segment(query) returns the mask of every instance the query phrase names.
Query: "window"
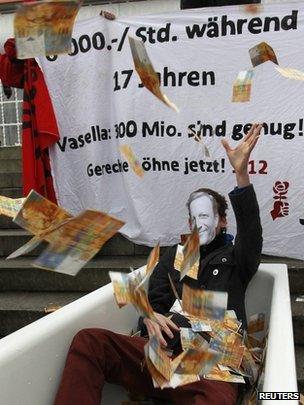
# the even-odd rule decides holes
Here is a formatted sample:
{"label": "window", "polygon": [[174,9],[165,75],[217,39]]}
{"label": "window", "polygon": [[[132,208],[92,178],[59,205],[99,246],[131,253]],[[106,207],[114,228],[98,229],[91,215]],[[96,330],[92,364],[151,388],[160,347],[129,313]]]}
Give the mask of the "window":
{"label": "window", "polygon": [[0,89],[0,145],[1,147],[17,145],[21,145],[22,118],[22,112],[23,90],[19,89],[12,88],[12,93],[10,97],[11,98],[7,98],[3,91],[3,88],[1,84]]}

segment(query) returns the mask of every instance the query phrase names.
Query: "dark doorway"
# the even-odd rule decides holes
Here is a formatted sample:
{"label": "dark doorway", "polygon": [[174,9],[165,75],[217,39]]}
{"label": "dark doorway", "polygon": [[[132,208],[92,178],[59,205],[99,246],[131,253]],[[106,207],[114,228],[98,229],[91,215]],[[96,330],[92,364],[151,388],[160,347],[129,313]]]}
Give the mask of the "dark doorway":
{"label": "dark doorway", "polygon": [[181,0],[181,9],[198,8],[207,7],[224,6],[235,5],[248,4],[257,3],[261,3],[261,0]]}

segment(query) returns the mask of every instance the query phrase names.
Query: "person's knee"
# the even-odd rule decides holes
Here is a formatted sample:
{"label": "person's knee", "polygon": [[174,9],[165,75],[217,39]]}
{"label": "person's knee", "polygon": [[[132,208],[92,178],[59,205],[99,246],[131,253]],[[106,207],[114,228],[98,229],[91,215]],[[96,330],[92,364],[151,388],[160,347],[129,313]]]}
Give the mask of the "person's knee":
{"label": "person's knee", "polygon": [[86,328],[81,330],[74,336],[71,346],[71,348],[75,348],[85,346],[91,346],[97,340],[100,346],[101,343],[108,341],[109,337],[109,331],[103,329],[91,328]]}
{"label": "person's knee", "polygon": [[79,331],[78,331],[74,337],[72,343],[73,345],[85,342],[86,341],[89,339],[90,339],[91,333],[91,329],[83,329]]}
{"label": "person's knee", "polygon": [[[238,388],[236,384],[224,382],[216,382],[217,384],[217,388],[214,384],[213,389],[209,389],[206,393],[207,399],[208,397],[207,403],[226,405],[236,405],[237,401],[238,393]],[[197,403],[200,404],[199,400]]]}

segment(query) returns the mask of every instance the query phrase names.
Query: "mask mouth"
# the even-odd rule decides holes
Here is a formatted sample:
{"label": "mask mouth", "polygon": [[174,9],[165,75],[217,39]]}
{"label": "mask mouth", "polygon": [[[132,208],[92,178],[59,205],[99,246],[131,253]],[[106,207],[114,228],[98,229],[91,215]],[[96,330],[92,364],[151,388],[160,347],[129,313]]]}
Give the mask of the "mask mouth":
{"label": "mask mouth", "polygon": [[211,236],[212,238],[211,232],[207,231],[209,230],[205,230],[200,232],[199,233],[200,240],[201,239],[205,241],[210,239]]}
{"label": "mask mouth", "polygon": [[209,244],[215,238],[216,234],[215,229],[214,232],[207,226],[205,226],[202,230],[202,227],[199,231],[200,242],[200,246]]}
{"label": "mask mouth", "polygon": [[203,226],[199,227],[198,230],[199,234],[204,234],[208,232],[209,232],[209,228],[206,224],[203,229]]}

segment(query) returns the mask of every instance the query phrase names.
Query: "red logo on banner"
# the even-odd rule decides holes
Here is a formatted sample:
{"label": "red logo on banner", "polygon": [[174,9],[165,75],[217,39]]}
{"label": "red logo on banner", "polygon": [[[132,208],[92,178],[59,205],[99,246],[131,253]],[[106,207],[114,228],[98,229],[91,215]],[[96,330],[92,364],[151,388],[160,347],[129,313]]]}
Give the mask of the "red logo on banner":
{"label": "red logo on banner", "polygon": [[286,182],[276,181],[274,186],[273,189],[275,195],[274,195],[273,199],[275,199],[275,200],[271,214],[273,220],[278,219],[276,218],[284,217],[289,215],[289,203],[285,200],[287,200],[287,196],[286,195],[288,191],[289,187],[289,182]]}

